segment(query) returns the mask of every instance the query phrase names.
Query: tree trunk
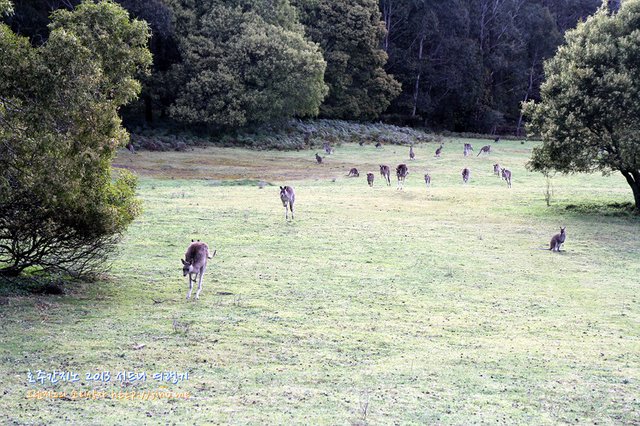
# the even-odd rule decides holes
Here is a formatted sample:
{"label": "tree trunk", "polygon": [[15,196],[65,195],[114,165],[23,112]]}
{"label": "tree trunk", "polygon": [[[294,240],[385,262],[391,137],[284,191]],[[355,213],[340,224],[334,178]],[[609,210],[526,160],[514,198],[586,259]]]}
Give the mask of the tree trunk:
{"label": "tree trunk", "polygon": [[635,204],[635,208],[636,212],[640,213],[640,171],[636,170],[626,171],[620,171],[625,177],[628,183],[632,190],[634,196]]}
{"label": "tree trunk", "polygon": [[421,76],[422,66],[423,52],[423,48],[425,36],[423,34],[420,39],[418,57],[418,72],[416,78],[414,91],[413,102],[413,108],[412,112],[411,117],[415,117],[416,113],[418,100],[419,96],[419,85]]}
{"label": "tree trunk", "polygon": [[[523,103],[526,103],[528,99],[533,87],[533,83],[534,67],[535,63],[530,67],[529,82],[528,87],[525,93],[524,100],[523,98]],[[520,137],[523,118],[523,111],[521,107],[520,110],[520,114],[517,122],[516,135],[516,136]]]}

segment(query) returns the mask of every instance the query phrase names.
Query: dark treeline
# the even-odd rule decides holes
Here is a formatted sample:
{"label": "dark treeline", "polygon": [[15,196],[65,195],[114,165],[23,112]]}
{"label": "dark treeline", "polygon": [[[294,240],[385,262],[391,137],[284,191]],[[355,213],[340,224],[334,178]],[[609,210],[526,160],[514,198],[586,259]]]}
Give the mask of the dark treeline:
{"label": "dark treeline", "polygon": [[522,130],[521,101],[538,98],[540,84],[543,78],[543,61],[553,55],[565,31],[597,10],[601,0],[453,0],[445,2],[421,0],[381,0],[381,8],[386,30],[382,46],[390,57],[385,69],[402,83],[403,91],[388,111],[427,125],[456,131],[497,132],[515,133]]}
{"label": "dark treeline", "polygon": [[[316,116],[361,121],[378,120],[456,131],[511,133],[523,132],[520,102],[538,98],[543,75],[543,61],[553,55],[565,32],[600,7],[601,0],[452,0],[447,2],[418,0],[305,0],[119,0],[132,16],[148,21],[153,33],[150,48],[154,57],[152,74],[143,77],[143,90],[139,101],[122,112],[126,123],[138,124],[159,122],[215,130],[233,129],[283,118]],[[14,15],[5,19],[15,31],[30,38],[35,45],[46,41],[50,12],[59,8],[72,9],[80,0],[23,0],[14,2]]]}

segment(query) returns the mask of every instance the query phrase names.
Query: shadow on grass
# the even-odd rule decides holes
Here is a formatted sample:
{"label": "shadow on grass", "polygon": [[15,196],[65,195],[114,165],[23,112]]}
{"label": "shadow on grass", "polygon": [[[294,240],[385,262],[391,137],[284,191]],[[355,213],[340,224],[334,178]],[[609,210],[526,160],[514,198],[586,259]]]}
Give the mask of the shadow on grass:
{"label": "shadow on grass", "polygon": [[61,295],[65,294],[65,281],[58,277],[29,276],[9,277],[0,275],[0,296],[26,296],[34,294],[43,295]]}
{"label": "shadow on grass", "polygon": [[211,186],[259,186],[257,187],[273,186],[272,183],[260,180],[250,179],[243,179],[239,180],[213,180],[208,184]]}
{"label": "shadow on grass", "polygon": [[640,211],[636,210],[634,204],[629,202],[624,203],[609,203],[605,204],[593,203],[567,204],[564,208],[567,212],[583,215],[618,217],[627,217],[640,219]]}

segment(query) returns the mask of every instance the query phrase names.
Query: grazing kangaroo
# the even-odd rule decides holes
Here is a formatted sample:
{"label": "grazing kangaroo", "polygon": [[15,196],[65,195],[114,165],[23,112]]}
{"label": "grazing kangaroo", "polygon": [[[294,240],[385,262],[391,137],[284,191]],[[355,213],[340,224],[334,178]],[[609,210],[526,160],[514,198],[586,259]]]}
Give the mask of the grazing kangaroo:
{"label": "grazing kangaroo", "polygon": [[410,146],[409,156],[411,160],[414,160],[415,158],[415,154],[413,149],[413,145]]}
{"label": "grazing kangaroo", "polygon": [[315,156],[316,160],[318,164],[322,164],[323,158],[318,155],[318,153],[316,153]]}
{"label": "grazing kangaroo", "polygon": [[390,170],[389,166],[385,165],[380,165],[380,173],[386,181],[388,185],[389,187],[390,185]]}
{"label": "grazing kangaroo", "polygon": [[490,145],[486,145],[481,148],[477,156],[478,156],[484,152],[486,152],[488,154],[490,153],[491,147]]}
{"label": "grazing kangaroo", "polygon": [[499,143],[500,139],[500,137],[496,137],[494,140],[495,143]]}
{"label": "grazing kangaroo", "polygon": [[295,196],[294,189],[289,186],[280,186],[280,198],[285,209],[285,219],[288,220],[288,208],[290,209],[293,221],[294,217],[294,208]]}
{"label": "grazing kangaroo", "polygon": [[357,169],[355,168],[351,168],[348,175],[346,176],[351,177],[359,177],[359,173]]}
{"label": "grazing kangaroo", "polygon": [[408,167],[404,164],[399,164],[396,169],[396,173],[398,181],[398,185],[397,189],[403,189],[404,184],[406,177],[408,174]]}
{"label": "grazing kangaroo", "polygon": [[550,242],[550,246],[548,250],[554,251],[556,252],[560,252],[561,245],[565,242],[566,236],[566,226],[560,228],[560,233],[553,236]]}
{"label": "grazing kangaroo", "polygon": [[370,187],[373,187],[374,179],[374,174],[372,173],[367,173],[367,182]]}
{"label": "grazing kangaroo", "polygon": [[206,268],[208,259],[211,259],[215,256],[216,252],[215,250],[211,256],[209,253],[209,249],[207,244],[199,241],[196,242],[192,241],[185,254],[185,260],[181,259],[183,266],[183,276],[189,276],[189,290],[186,299],[190,299],[194,283],[198,280],[198,287],[195,298],[199,300],[199,295],[202,289],[202,281]]}
{"label": "grazing kangaroo", "polygon": [[501,175],[502,169],[498,163],[497,163],[493,165],[493,170],[494,174],[496,174],[499,178]]}
{"label": "grazing kangaroo", "polygon": [[441,156],[442,148],[443,150],[443,145],[441,144],[439,148],[435,151],[435,157],[439,157]]}
{"label": "grazing kangaroo", "polygon": [[502,176],[502,180],[503,178],[507,183],[509,188],[511,188],[511,178],[512,174],[511,171],[505,168],[503,168],[501,172]]}
{"label": "grazing kangaroo", "polygon": [[470,171],[468,168],[464,168],[462,171],[462,178],[464,183],[466,184],[468,181],[470,177]]}
{"label": "grazing kangaroo", "polygon": [[427,187],[429,187],[431,182],[431,178],[429,174],[425,174],[424,176],[425,182]]}
{"label": "grazing kangaroo", "polygon": [[382,148],[382,144],[379,142],[377,142],[375,146],[377,148]]}

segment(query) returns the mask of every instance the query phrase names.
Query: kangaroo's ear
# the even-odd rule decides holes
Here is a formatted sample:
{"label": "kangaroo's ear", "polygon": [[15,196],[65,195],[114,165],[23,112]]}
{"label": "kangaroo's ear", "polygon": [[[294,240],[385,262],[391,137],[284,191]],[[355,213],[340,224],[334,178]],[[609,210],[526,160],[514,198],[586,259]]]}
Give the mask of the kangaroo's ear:
{"label": "kangaroo's ear", "polygon": [[282,190],[285,189],[281,186],[279,187],[281,191]]}
{"label": "kangaroo's ear", "polygon": [[184,265],[188,265],[188,264],[185,260],[181,259],[182,264]]}
{"label": "kangaroo's ear", "polygon": [[193,238],[192,240],[191,238],[191,242],[194,242]]}

